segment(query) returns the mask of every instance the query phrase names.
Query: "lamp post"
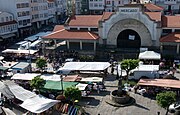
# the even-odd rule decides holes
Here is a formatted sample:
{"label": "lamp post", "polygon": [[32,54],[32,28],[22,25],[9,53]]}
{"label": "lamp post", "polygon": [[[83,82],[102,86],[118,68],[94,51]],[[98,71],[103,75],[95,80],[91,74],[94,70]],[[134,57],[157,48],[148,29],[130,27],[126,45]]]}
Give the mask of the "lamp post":
{"label": "lamp post", "polygon": [[28,41],[28,44],[29,56],[28,55],[30,66],[31,64],[31,58],[30,54],[31,56],[30,51],[30,41]]}
{"label": "lamp post", "polygon": [[61,80],[61,84],[62,92],[63,94],[63,75],[61,74],[60,76]]}

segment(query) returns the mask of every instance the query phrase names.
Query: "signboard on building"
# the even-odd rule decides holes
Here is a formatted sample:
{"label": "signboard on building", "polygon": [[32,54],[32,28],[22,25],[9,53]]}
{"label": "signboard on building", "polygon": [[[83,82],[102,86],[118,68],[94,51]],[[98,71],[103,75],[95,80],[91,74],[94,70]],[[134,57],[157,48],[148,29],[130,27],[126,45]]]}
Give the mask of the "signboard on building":
{"label": "signboard on building", "polygon": [[121,8],[123,7],[119,8],[119,12],[124,14],[128,14],[137,13],[139,12],[139,8]]}

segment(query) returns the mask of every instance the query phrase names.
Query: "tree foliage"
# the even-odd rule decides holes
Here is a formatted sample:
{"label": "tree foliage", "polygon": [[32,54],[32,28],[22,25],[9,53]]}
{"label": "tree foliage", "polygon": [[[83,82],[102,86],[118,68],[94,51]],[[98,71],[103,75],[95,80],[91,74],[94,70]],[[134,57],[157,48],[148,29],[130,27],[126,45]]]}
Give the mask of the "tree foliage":
{"label": "tree foliage", "polygon": [[126,71],[128,77],[129,74],[129,71],[136,68],[138,66],[139,62],[139,60],[133,59],[126,59],[122,61],[121,62],[121,69]]}
{"label": "tree foliage", "polygon": [[167,109],[167,113],[166,114],[168,113],[168,109],[169,105],[170,105],[176,101],[176,93],[175,93],[171,91],[166,91],[168,92],[164,92],[157,94],[156,98],[158,105],[162,107],[163,108]]}
{"label": "tree foliage", "polygon": [[45,66],[46,68],[47,63],[45,59],[41,58],[40,58],[36,60],[36,65],[38,69],[39,67],[42,71],[44,68]]}
{"label": "tree foliage", "polygon": [[76,100],[80,100],[81,98],[81,92],[78,88],[74,87],[69,87],[65,89],[64,93],[65,97],[73,101]]}
{"label": "tree foliage", "polygon": [[40,78],[40,76],[37,76],[33,78],[30,82],[30,86],[34,88],[39,90],[39,89],[43,88],[46,82],[44,79]]}

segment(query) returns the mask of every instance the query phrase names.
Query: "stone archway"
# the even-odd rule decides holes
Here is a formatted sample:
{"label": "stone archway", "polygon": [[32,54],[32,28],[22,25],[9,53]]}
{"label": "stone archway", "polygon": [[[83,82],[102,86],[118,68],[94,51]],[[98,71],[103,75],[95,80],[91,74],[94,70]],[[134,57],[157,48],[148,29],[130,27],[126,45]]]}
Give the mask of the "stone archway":
{"label": "stone archway", "polygon": [[[118,43],[118,37],[121,32],[125,30],[131,30],[138,34],[140,38],[140,46],[137,47],[147,46],[145,47],[150,46],[152,46],[152,40],[150,32],[146,26],[141,22],[135,19],[128,18],[128,19],[121,20],[116,23],[114,23],[114,24],[110,29],[107,36],[107,44],[112,45],[118,47],[117,41]],[[127,43],[124,44],[128,45]]]}
{"label": "stone archway", "polygon": [[126,30],[121,31],[118,36],[117,39],[117,48],[140,48],[141,44],[141,39],[139,35],[136,31],[130,29],[126,29]]}

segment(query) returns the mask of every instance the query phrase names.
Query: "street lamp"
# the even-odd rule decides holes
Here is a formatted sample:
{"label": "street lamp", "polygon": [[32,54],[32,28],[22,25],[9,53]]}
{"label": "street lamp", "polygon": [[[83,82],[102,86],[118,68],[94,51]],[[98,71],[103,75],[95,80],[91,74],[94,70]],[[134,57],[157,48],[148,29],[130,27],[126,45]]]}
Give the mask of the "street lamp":
{"label": "street lamp", "polygon": [[61,80],[61,84],[62,92],[63,94],[63,75],[61,74],[60,76]]}
{"label": "street lamp", "polygon": [[30,41],[28,41],[28,46],[29,54],[28,59],[29,57],[29,62],[31,65],[31,61],[30,50]]}

